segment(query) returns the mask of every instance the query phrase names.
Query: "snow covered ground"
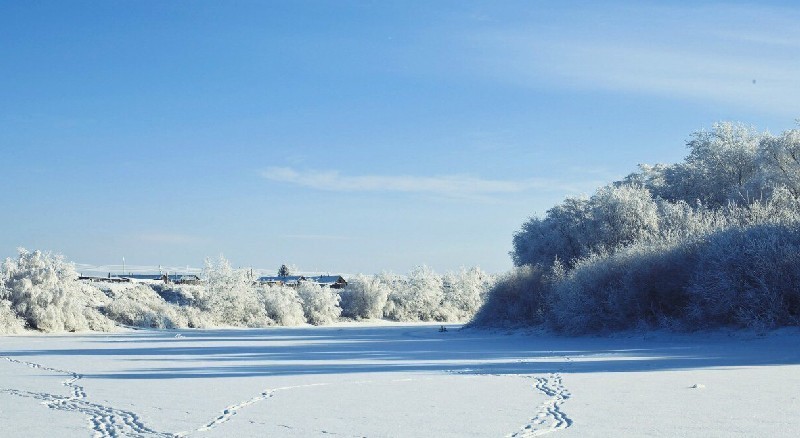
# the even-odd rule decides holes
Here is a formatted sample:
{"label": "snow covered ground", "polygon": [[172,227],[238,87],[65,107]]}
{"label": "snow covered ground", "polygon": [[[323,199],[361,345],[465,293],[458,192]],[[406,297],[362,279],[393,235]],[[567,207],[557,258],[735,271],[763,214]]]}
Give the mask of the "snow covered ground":
{"label": "snow covered ground", "polygon": [[442,334],[434,324],[345,324],[336,326],[239,330],[134,331],[110,334],[30,335],[0,337],[0,436],[217,436],[474,437],[534,436],[552,432],[559,436],[797,436],[800,432],[800,331],[788,329],[763,336],[725,332],[685,335],[663,333],[600,337],[565,338],[542,334],[457,330],[457,325]]}

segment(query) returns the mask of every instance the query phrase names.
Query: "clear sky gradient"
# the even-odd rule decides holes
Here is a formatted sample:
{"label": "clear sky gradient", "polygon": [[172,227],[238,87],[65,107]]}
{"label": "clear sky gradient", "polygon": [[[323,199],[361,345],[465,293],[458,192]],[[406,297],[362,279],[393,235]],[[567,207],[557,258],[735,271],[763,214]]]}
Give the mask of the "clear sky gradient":
{"label": "clear sky gradient", "polygon": [[422,263],[441,271],[476,265],[496,273],[510,268],[511,235],[528,216],[540,214],[565,197],[592,193],[595,188],[636,170],[637,163],[675,162],[683,158],[690,133],[722,120],[743,121],[773,133],[794,127],[800,110],[800,9],[791,2],[525,2],[419,1],[414,2],[110,1],[59,1],[0,1],[0,256],[14,256],[16,246],[60,252],[75,262],[99,265],[119,264],[200,266],[204,257],[224,254],[235,265],[271,269],[288,262],[306,271],[353,272],[405,271]]}

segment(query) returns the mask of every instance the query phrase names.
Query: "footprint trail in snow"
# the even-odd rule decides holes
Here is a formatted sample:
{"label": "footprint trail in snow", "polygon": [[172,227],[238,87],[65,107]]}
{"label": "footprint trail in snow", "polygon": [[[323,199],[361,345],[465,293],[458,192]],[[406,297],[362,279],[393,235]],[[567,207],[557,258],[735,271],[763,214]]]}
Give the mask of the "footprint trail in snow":
{"label": "footprint trail in snow", "polygon": [[[473,375],[515,377],[535,380],[534,388],[549,397],[545,402],[541,404],[533,418],[526,424],[521,427],[519,431],[506,435],[507,438],[527,438],[547,434],[570,427],[574,421],[561,409],[564,402],[572,396],[564,385],[560,373],[551,373],[545,377],[540,376],[496,373],[484,373],[468,369],[466,370],[452,370],[447,372],[452,374],[465,375]],[[572,360],[565,358],[568,363]]]}
{"label": "footprint trail in snow", "polygon": [[[78,383],[84,376],[75,372],[54,368],[31,362],[23,361],[3,356],[6,361],[36,369],[70,376],[60,384],[69,389],[70,395],[66,396],[47,393],[0,388],[0,392],[16,396],[39,400],[50,409],[86,414],[95,438],[130,436],[141,437],[184,437],[197,433],[207,432],[231,420],[239,410],[274,397],[276,392],[301,388],[332,385],[329,383],[319,383],[266,389],[254,397],[226,407],[218,416],[194,430],[174,433],[159,432],[145,425],[136,413],[88,401],[84,387]],[[517,432],[506,436],[515,438],[525,438],[543,435],[569,427],[573,422],[560,408],[571,395],[564,385],[560,373],[551,373],[545,377],[537,376],[517,376],[535,381],[533,387],[549,397],[539,408],[534,417]],[[454,374],[512,376],[501,374],[477,373],[471,370],[449,371]],[[350,384],[373,383],[373,381],[358,381]]]}
{"label": "footprint trail in snow", "polygon": [[173,434],[159,432],[147,427],[135,413],[88,401],[86,393],[82,385],[77,383],[84,377],[75,372],[44,366],[40,364],[19,360],[8,357],[1,357],[9,362],[27,366],[31,368],[71,376],[61,384],[70,389],[70,395],[65,396],[41,392],[34,392],[11,389],[0,388],[0,392],[20,397],[36,399],[51,409],[72,412],[78,412],[86,415],[96,438],[128,436],[143,437],[172,437]]}
{"label": "footprint trail in snow", "polygon": [[561,408],[565,401],[570,398],[571,394],[563,384],[562,378],[559,373],[552,373],[545,377],[532,377],[535,381],[535,388],[549,397],[539,408],[535,416],[531,419],[529,423],[523,426],[521,430],[507,436],[523,438],[545,435],[571,426],[573,421],[567,416]]}

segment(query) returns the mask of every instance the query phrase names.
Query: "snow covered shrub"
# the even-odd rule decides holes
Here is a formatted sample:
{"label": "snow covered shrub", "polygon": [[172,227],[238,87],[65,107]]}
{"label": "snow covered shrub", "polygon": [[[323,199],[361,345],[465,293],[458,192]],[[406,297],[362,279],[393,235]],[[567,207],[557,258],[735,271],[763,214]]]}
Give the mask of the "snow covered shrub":
{"label": "snow covered shrub", "polygon": [[727,209],[727,213],[731,218],[731,226],[736,225],[740,227],[754,226],[771,224],[772,225],[793,226],[800,223],[800,198],[796,197],[787,187],[777,187],[772,192],[765,200],[758,200],[747,206],[741,207],[731,207]]}
{"label": "snow covered shrub", "polygon": [[391,289],[384,312],[387,318],[398,321],[444,321],[441,309],[444,296],[442,278],[426,266],[415,267],[405,278],[383,276],[390,279],[390,285]]}
{"label": "snow covered shrub", "polygon": [[345,288],[341,290],[340,294],[341,298],[342,316],[358,319],[364,319],[381,318],[385,307],[390,290],[388,285],[377,276],[368,276],[360,274],[350,280]]}
{"label": "snow covered shrub", "polygon": [[211,328],[216,327],[216,322],[209,313],[193,306],[180,306],[176,309],[186,318],[187,328]]}
{"label": "snow covered shrub", "polygon": [[[513,274],[501,279],[492,290],[486,303],[474,320],[475,325],[546,324],[563,333],[576,334],[622,330],[643,327],[663,327],[675,329],[689,329],[728,326],[767,328],[800,324],[800,223],[796,199],[783,189],[776,189],[768,200],[745,206],[732,205],[720,210],[701,210],[684,216],[686,221],[678,228],[687,232],[673,234],[661,233],[659,239],[650,239],[583,257],[561,275],[546,275],[539,265],[527,268],[537,275],[527,277]],[[533,307],[541,316],[535,319],[530,316],[532,303],[549,303]]]}
{"label": "snow covered shrub", "polygon": [[443,280],[443,300],[441,313],[445,321],[464,321],[473,317],[483,303],[489,290],[494,282],[494,278],[477,267],[468,269],[463,268],[457,273],[446,273]]}
{"label": "snow covered shrub", "polygon": [[689,283],[696,250],[694,245],[686,242],[678,245],[642,243],[629,246],[612,253],[599,253],[580,260],[562,279],[554,284],[550,321],[553,327],[558,331],[574,334],[630,329],[637,327],[675,326],[682,317],[688,302],[686,290]]}
{"label": "snow covered shrub", "polygon": [[500,277],[488,292],[487,299],[471,321],[470,326],[506,326],[537,325],[545,323],[549,315],[552,302],[551,286],[553,273],[539,265],[517,267],[510,272]]}
{"label": "snow covered shrub", "polygon": [[732,229],[712,235],[701,252],[689,291],[692,298],[688,316],[694,326],[699,327],[730,325],[758,328],[773,328],[779,326],[800,324],[800,230],[797,226],[764,225],[741,229]]}
{"label": "snow covered shrub", "polygon": [[672,203],[659,198],[658,203],[659,235],[653,240],[665,243],[675,243],[679,241],[700,239],[716,230],[727,228],[732,220],[722,211],[709,209],[700,204],[694,207],[681,200]]}
{"label": "snow covered shrub", "polygon": [[20,248],[17,260],[7,258],[0,269],[0,298],[10,302],[12,310],[31,328],[47,332],[90,330],[109,330],[113,325],[97,311],[96,307],[107,302],[107,298],[99,289],[78,281],[78,275],[73,265],[65,261],[63,256],[37,251],[30,252]]}
{"label": "snow covered shrub", "polygon": [[[547,211],[545,217],[529,219],[514,236],[512,258],[516,266],[530,266],[531,275],[515,273],[499,281],[475,320],[485,323],[510,319],[523,323],[541,324],[549,322],[556,330],[575,333],[653,326],[690,328],[730,325],[764,328],[800,324],[800,255],[800,130],[794,129],[776,137],[739,124],[719,123],[710,131],[696,132],[688,143],[689,154],[683,162],[670,165],[640,165],[640,171],[601,189],[588,200],[569,199]],[[545,298],[551,304],[535,308],[544,313],[542,318],[531,318],[526,310],[517,313],[512,310],[515,300],[524,310]],[[546,272],[553,260],[563,260],[564,271],[549,283]]]}
{"label": "snow covered shrub", "polygon": [[193,298],[196,306],[202,310],[208,312],[217,325],[228,326],[261,327],[268,326],[272,323],[260,301],[259,296],[247,270],[240,269],[234,270],[223,256],[215,263],[207,259],[204,274],[206,281],[204,287],[198,288]]}
{"label": "snow covered shrub", "polygon": [[301,282],[298,288],[298,294],[302,300],[302,306],[304,314],[308,323],[315,325],[329,324],[337,321],[342,311],[339,305],[340,299],[339,295],[332,289],[307,282]]}
{"label": "snow covered shrub", "polygon": [[372,276],[359,275],[351,279],[347,286],[340,291],[342,312],[343,316],[357,319],[385,317],[397,321],[463,321],[471,318],[483,303],[494,278],[477,268],[462,268],[460,272],[447,274],[440,276],[426,266],[420,266],[412,270],[408,275],[404,276],[388,273]]}
{"label": "snow covered shrub", "polygon": [[111,303],[105,306],[104,312],[107,317],[121,324],[138,327],[157,328],[184,328],[189,326],[188,319],[177,306],[169,304],[151,288],[146,285],[138,284],[133,287],[120,290],[113,295]]}
{"label": "snow covered shrub", "polygon": [[150,287],[160,296],[169,303],[184,306],[196,306],[197,304],[196,296],[204,296],[204,285],[200,284],[196,285],[188,284],[151,284]]}
{"label": "snow covered shrub", "polygon": [[259,299],[266,311],[268,318],[276,324],[284,326],[294,326],[306,323],[306,318],[304,314],[303,303],[295,288],[284,286],[263,286],[258,289]]}
{"label": "snow covered shrub", "polygon": [[5,334],[21,333],[24,329],[25,323],[22,319],[18,318],[14,311],[11,310],[11,303],[6,300],[0,300],[0,335]]}

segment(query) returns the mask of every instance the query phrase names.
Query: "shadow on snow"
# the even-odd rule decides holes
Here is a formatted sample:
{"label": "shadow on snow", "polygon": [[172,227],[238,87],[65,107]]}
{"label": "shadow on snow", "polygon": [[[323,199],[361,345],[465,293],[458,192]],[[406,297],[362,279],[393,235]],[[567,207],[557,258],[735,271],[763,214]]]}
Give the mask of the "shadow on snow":
{"label": "shadow on snow", "polygon": [[65,356],[110,356],[129,362],[139,363],[144,367],[108,373],[85,374],[85,377],[115,379],[173,379],[397,372],[454,372],[472,374],[538,374],[558,371],[568,373],[610,372],[631,372],[799,364],[800,352],[795,346],[799,335],[795,332],[758,337],[727,336],[723,333],[684,335],[655,335],[651,340],[641,336],[604,338],[594,337],[568,338],[549,335],[507,335],[476,330],[458,331],[456,326],[443,333],[438,332],[438,326],[369,326],[361,327],[273,328],[269,329],[172,331],[142,330],[123,334],[71,336],[98,346],[91,348],[5,351],[3,355],[22,358]]}

